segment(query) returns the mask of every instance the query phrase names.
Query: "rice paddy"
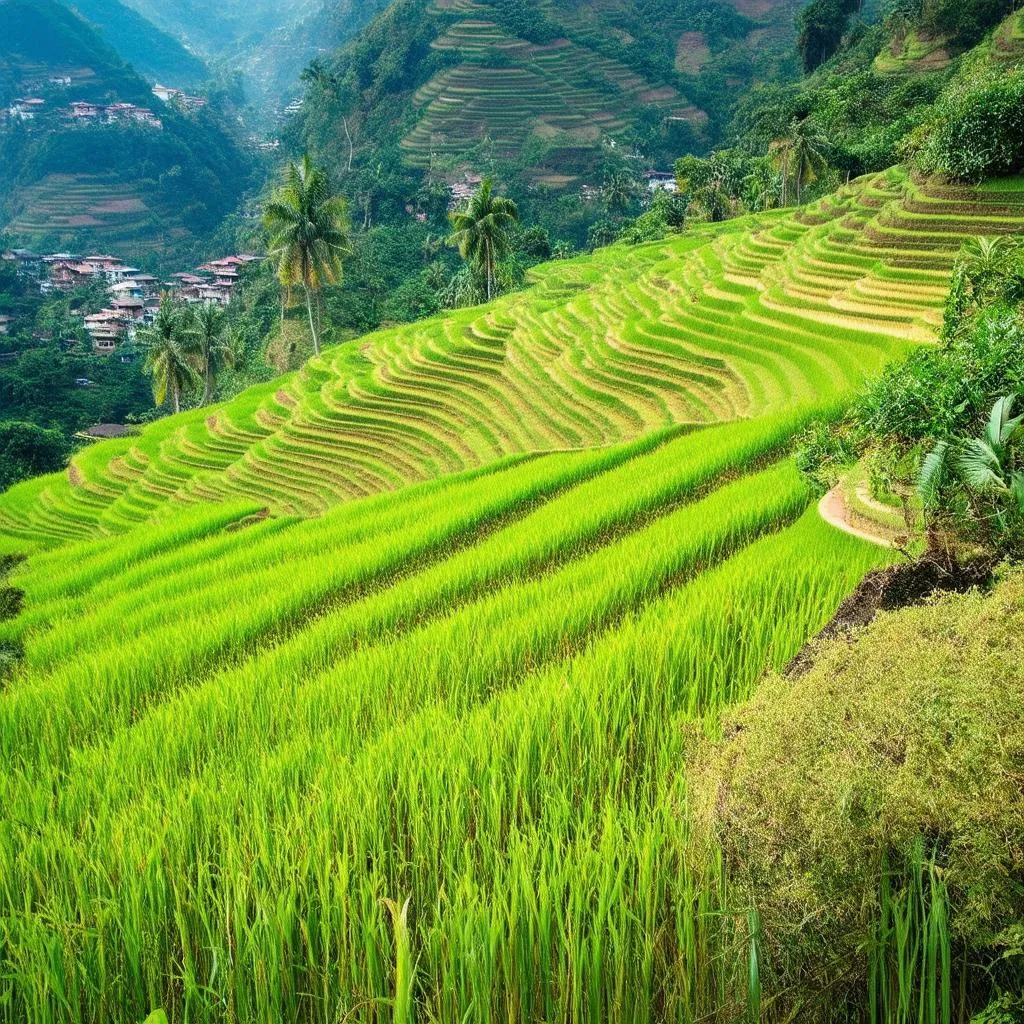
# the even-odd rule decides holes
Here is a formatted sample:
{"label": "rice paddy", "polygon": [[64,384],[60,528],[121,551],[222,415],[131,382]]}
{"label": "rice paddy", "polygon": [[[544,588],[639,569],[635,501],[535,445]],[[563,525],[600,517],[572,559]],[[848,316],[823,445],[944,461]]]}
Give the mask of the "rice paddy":
{"label": "rice paddy", "polygon": [[688,842],[682,758],[687,729],[749,693],[768,666],[784,666],[886,550],[828,527],[786,452],[810,416],[832,414],[856,385],[909,345],[934,337],[959,236],[1024,221],[1024,192],[930,190],[894,172],[857,182],[814,207],[698,229],[678,238],[540,268],[530,289],[490,305],[387,331],[327,351],[300,371],[214,409],[189,412],[78,454],[71,472],[30,482],[0,496],[0,553],[26,553],[6,581],[25,592],[21,614],[0,624],[0,648],[20,655],[0,688],[0,1017],[17,1022],[139,1022],[159,1007],[175,1022],[694,1022],[742,1012],[762,997],[750,984],[749,908],[734,905],[712,855]]}
{"label": "rice paddy", "polygon": [[708,118],[674,88],[653,84],[620,61],[603,54],[601,31],[584,19],[577,25],[569,11],[548,9],[566,34],[544,43],[530,43],[501,27],[501,15],[485,0],[468,3],[435,3],[430,7],[438,32],[430,46],[457,62],[428,80],[412,99],[418,113],[416,124],[401,142],[405,160],[411,166],[427,168],[437,156],[458,156],[486,138],[502,155],[515,156],[532,135],[555,151],[596,148],[603,133],[613,138],[622,134],[641,105],[654,104],[666,115],[682,117],[702,125]]}
{"label": "rice paddy", "polygon": [[74,243],[81,247],[84,241],[101,249],[114,248],[135,259],[157,255],[163,256],[188,234],[176,214],[154,204],[153,196],[137,184],[121,181],[115,176],[103,174],[49,174],[37,183],[20,191],[16,212],[5,228],[14,235],[39,244],[49,242],[57,246]]}

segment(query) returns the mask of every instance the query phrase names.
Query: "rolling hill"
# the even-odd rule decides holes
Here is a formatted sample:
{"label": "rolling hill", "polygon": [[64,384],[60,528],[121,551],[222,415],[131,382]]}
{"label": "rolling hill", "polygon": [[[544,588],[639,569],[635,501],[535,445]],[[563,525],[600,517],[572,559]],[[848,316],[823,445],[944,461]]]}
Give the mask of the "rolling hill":
{"label": "rolling hill", "polygon": [[748,958],[720,883],[693,866],[677,781],[687,723],[747,696],[767,666],[783,667],[870,567],[887,564],[892,553],[829,528],[786,454],[794,434],[898,353],[935,337],[954,256],[964,236],[1020,231],[1024,223],[1024,180],[976,190],[914,181],[897,169],[864,178],[813,205],[695,229],[674,239],[539,267],[527,292],[328,350],[301,370],[221,406],[189,412],[79,453],[66,473],[25,483],[0,497],[0,554],[29,554],[5,570],[24,598],[21,612],[0,625],[0,649],[19,662],[0,691],[0,999],[15,1019],[139,1021],[160,1005],[176,1020],[411,1020],[465,1020],[696,1020],[747,999]]}
{"label": "rolling hill", "polygon": [[[11,116],[0,128],[0,224],[20,245],[56,249],[115,248],[125,259],[144,260],[155,254],[158,260],[194,251],[236,205],[253,166],[225,117],[214,105],[189,113],[162,104],[152,94],[149,86],[84,20],[63,5],[47,0],[0,0],[0,87],[6,100],[30,94],[44,101],[42,109],[26,122]],[[105,105],[120,102],[151,109],[162,124],[155,126],[122,119],[113,123],[100,116],[87,123],[75,122],[67,113],[73,100]]]}
{"label": "rolling hill", "polygon": [[[720,139],[735,100],[755,82],[793,74],[790,52],[795,5],[785,0],[728,3],[723,0],[678,3],[656,0],[637,5],[611,0],[597,4],[550,0],[515,3],[504,0],[397,0],[330,62],[332,72],[311,90],[305,137],[316,149],[343,157],[340,114],[348,115],[364,143],[372,142],[389,152],[393,146],[407,167],[440,170],[470,158],[481,164],[496,158],[550,187],[564,186],[596,163],[603,145],[640,146],[652,160],[669,161],[687,150],[702,151]],[[325,124],[323,110],[336,112]]]}

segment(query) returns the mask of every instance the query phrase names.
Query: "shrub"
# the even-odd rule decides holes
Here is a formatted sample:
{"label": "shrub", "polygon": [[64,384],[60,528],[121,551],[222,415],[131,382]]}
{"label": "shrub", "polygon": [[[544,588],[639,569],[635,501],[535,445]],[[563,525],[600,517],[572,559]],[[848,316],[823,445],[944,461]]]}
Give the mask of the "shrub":
{"label": "shrub", "polygon": [[660,211],[656,210],[649,210],[638,217],[631,223],[624,227],[619,237],[623,241],[635,245],[664,238],[668,232],[668,226]]}
{"label": "shrub", "polygon": [[823,493],[836,485],[843,470],[856,462],[858,453],[848,431],[836,428],[831,422],[815,420],[796,439],[795,459],[798,467]]}
{"label": "shrub", "polygon": [[999,79],[969,87],[940,104],[938,119],[926,137],[918,156],[919,166],[928,173],[937,173],[958,181],[977,182],[989,177],[1024,171],[1024,70],[1016,70]]}
{"label": "shrub", "polygon": [[[799,680],[771,679],[750,702],[729,715],[721,742],[698,741],[687,756],[691,807],[699,832],[722,849],[733,909],[757,908],[761,923],[762,978],[766,993],[778,997],[771,1019],[847,1020],[848,1003],[864,1004],[873,929],[879,917],[883,879],[920,861],[921,846],[932,852],[948,901],[949,933],[970,1011],[984,1009],[996,988],[1020,992],[1021,959],[1006,955],[1008,931],[1024,916],[1024,789],[1019,782],[1024,747],[1024,572],[1009,574],[990,598],[974,593],[884,615],[854,640],[834,640],[815,651],[816,664]],[[793,992],[822,992],[822,1002],[791,1017]]]}
{"label": "shrub", "polygon": [[983,312],[968,335],[956,338],[943,348],[918,349],[905,361],[888,367],[881,376],[867,387],[855,405],[854,418],[863,437],[892,439],[906,448],[926,439],[940,440],[972,432],[988,413],[995,399],[1004,394],[1024,393],[1024,323],[1020,314],[997,305]]}
{"label": "shrub", "polygon": [[45,429],[29,422],[7,421],[0,423],[0,491],[32,476],[59,470],[64,466],[70,453],[69,445],[59,429]]}

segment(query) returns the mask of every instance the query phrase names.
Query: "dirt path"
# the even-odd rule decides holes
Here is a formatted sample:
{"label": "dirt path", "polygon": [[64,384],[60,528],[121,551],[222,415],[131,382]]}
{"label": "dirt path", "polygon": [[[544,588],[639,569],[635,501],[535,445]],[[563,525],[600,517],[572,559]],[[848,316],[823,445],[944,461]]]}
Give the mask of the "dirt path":
{"label": "dirt path", "polygon": [[872,532],[863,525],[854,523],[846,504],[841,485],[834,488],[824,496],[819,504],[819,512],[823,519],[831,525],[847,533],[874,544],[889,548],[893,543],[880,526],[878,532]]}

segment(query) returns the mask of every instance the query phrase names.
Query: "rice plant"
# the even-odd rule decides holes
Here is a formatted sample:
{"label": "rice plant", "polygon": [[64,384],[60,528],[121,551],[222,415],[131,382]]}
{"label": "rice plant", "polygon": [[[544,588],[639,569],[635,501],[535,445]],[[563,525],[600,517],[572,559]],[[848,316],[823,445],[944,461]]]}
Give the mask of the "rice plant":
{"label": "rice plant", "polygon": [[[137,436],[81,452],[68,475],[32,481],[0,497],[0,554],[24,552],[9,581],[25,593],[20,615],[0,624],[0,648],[24,653],[0,691],[0,1015],[20,1024],[136,1024],[154,1013],[178,1022],[625,1022],[765,1019],[772,1005],[756,908],[736,904],[718,854],[690,835],[681,767],[687,734],[754,690],[766,668],[781,668],[828,619],[863,574],[890,555],[827,527],[784,453],[809,416],[837,414],[851,388],[908,345],[933,336],[957,238],[975,219],[1013,221],[1005,200],[951,210],[941,190],[882,174],[852,184],[814,207],[697,230],[686,237],[538,268],[531,289],[488,306],[389,329],[324,353],[298,373],[252,390],[227,405],[154,423]],[[937,1024],[951,1020],[950,947],[941,872],[926,854],[887,880],[872,946],[872,1015],[877,1024]]]}

